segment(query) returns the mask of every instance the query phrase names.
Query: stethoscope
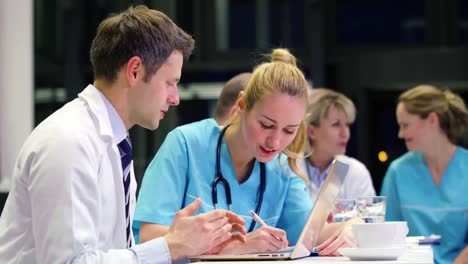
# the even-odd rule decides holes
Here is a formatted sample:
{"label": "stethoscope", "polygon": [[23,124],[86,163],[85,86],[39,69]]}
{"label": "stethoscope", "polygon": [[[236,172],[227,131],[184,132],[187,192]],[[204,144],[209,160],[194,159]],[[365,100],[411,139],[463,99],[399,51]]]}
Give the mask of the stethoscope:
{"label": "stethoscope", "polygon": [[[220,182],[224,186],[226,199],[229,210],[232,210],[232,202],[231,191],[230,186],[228,182],[223,176],[221,172],[220,166],[221,146],[223,136],[225,132],[229,125],[227,125],[222,129],[217,141],[216,158],[216,170],[215,177],[212,183],[212,190],[211,190],[213,205],[216,210],[218,201],[217,196],[217,186]],[[255,212],[258,216],[260,212],[266,185],[266,172],[264,163],[260,162],[260,178],[259,195],[257,204]],[[253,219],[248,231],[249,232],[253,231],[256,223]]]}

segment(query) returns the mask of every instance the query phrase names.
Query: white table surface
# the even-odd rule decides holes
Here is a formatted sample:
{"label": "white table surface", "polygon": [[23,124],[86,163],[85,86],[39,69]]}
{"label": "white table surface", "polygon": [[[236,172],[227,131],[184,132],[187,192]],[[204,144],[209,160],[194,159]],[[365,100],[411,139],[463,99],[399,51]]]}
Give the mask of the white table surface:
{"label": "white table surface", "polygon": [[421,246],[409,245],[409,246],[405,253],[396,260],[390,261],[352,261],[346,257],[311,257],[294,260],[284,261],[222,261],[196,262],[194,263],[212,264],[231,263],[235,262],[244,263],[254,263],[258,264],[267,263],[273,263],[280,264],[285,263],[289,263],[292,261],[297,262],[316,263],[314,262],[329,263],[334,263],[341,264],[339,263],[354,264],[368,264],[372,263],[387,264],[402,263],[433,264],[433,254],[431,246]]}

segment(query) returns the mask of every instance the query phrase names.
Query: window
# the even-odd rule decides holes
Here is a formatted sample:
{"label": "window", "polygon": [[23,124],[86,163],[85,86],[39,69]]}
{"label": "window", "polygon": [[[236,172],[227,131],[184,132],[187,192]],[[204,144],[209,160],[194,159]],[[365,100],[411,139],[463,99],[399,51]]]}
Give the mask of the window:
{"label": "window", "polygon": [[362,0],[336,0],[336,40],[338,46],[343,46],[396,45],[420,44],[424,42],[426,25],[424,13],[425,9],[424,0],[413,0],[409,1],[403,0],[390,0],[384,1]]}

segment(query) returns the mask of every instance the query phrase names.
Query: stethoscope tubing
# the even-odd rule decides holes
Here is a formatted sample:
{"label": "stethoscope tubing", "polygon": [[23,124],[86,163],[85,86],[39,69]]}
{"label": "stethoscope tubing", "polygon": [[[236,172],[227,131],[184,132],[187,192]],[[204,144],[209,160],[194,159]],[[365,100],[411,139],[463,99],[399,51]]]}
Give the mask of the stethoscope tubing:
{"label": "stethoscope tubing", "polygon": [[[213,204],[214,208],[217,209],[218,200],[217,195],[217,188],[218,184],[222,184],[225,190],[226,201],[228,206],[229,210],[232,211],[232,202],[231,189],[229,184],[227,180],[223,176],[221,172],[220,164],[221,150],[221,145],[223,136],[229,125],[226,125],[221,131],[217,141],[215,177],[212,183],[212,187],[211,192]],[[260,163],[260,178],[261,176],[258,196],[259,194],[258,200],[255,211],[256,214],[259,215],[261,208],[264,194],[266,186],[266,171],[264,163]],[[248,232],[252,232],[254,228],[256,223],[253,219],[249,227]]]}

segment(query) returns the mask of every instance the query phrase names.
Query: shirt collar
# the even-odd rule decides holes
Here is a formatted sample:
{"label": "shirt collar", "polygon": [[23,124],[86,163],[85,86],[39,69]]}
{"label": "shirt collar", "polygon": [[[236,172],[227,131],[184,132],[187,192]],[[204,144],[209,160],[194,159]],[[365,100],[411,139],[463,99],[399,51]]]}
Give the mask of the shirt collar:
{"label": "shirt collar", "polygon": [[310,181],[311,182],[312,182],[317,186],[321,186],[327,176],[333,162],[331,162],[323,172],[320,172],[318,168],[312,165],[312,164],[308,158],[306,161],[307,174]]}
{"label": "shirt collar", "polygon": [[117,144],[121,142],[123,140],[128,136],[128,132],[122,119],[108,99],[98,90],[100,95],[101,96],[106,107],[108,116],[111,124],[114,143]]}

